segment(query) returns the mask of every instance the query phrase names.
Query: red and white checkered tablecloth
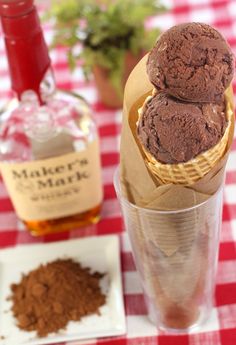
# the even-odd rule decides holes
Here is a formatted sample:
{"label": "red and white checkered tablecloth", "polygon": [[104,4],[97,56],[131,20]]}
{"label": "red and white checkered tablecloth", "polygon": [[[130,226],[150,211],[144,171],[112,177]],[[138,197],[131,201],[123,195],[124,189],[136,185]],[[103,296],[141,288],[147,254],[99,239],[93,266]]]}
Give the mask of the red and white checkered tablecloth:
{"label": "red and white checkered tablecloth", "polygon": [[[101,139],[101,150],[103,170],[103,177],[105,196],[102,213],[102,220],[96,225],[92,225],[82,229],[36,238],[31,237],[18,221],[2,181],[0,181],[0,248],[22,244],[56,241],[87,236],[115,233],[120,234],[122,246],[121,256],[124,287],[124,295],[127,325],[127,335],[117,338],[103,339],[83,342],[88,345],[96,344],[127,345],[236,345],[236,340],[236,137],[234,141],[227,168],[223,216],[223,227],[221,237],[217,283],[215,295],[215,306],[211,318],[200,331],[186,335],[177,336],[167,335],[157,331],[155,327],[148,321],[141,288],[132,257],[127,235],[123,230],[120,208],[113,187],[113,175],[119,160],[119,139],[121,123],[121,111],[116,111],[106,108],[97,101],[96,91],[93,83],[85,83],[79,64],[74,74],[70,74],[67,64],[65,51],[62,47],[51,52],[56,79],[59,87],[75,91],[81,94],[92,104]],[[236,55],[236,0],[164,0],[171,8],[168,13],[152,18],[147,25],[160,26],[164,30],[177,23],[191,21],[199,21],[208,23],[216,27],[227,39]],[[0,109],[11,96],[9,79],[2,37],[0,32]],[[49,24],[44,24],[46,38],[49,43],[53,32]],[[236,82],[233,88],[236,94]],[[73,345],[79,344],[74,341]]]}

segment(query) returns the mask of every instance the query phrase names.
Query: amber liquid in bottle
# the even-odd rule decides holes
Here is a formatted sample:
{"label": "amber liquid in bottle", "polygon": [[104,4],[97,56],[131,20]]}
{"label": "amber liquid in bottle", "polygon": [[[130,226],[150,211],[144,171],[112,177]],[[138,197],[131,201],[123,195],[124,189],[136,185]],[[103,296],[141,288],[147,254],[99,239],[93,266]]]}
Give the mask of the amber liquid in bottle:
{"label": "amber liquid in bottle", "polygon": [[99,221],[100,217],[101,209],[101,204],[85,212],[79,213],[75,215],[55,219],[40,221],[23,221],[23,222],[32,235],[36,236],[40,236],[48,234],[66,231],[70,229],[73,229],[91,224],[95,224]]}

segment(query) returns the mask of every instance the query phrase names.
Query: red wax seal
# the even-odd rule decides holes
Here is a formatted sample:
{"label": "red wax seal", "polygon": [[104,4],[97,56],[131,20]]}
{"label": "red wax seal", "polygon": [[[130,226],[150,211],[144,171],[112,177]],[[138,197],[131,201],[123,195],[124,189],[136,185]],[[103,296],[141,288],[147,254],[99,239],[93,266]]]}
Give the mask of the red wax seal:
{"label": "red wax seal", "polygon": [[33,90],[39,95],[40,84],[43,79],[46,72],[50,66],[50,60],[47,46],[45,42],[38,14],[35,6],[33,0],[0,0],[0,13],[7,54],[12,84],[12,89],[17,93],[19,98],[24,91],[29,90]]}

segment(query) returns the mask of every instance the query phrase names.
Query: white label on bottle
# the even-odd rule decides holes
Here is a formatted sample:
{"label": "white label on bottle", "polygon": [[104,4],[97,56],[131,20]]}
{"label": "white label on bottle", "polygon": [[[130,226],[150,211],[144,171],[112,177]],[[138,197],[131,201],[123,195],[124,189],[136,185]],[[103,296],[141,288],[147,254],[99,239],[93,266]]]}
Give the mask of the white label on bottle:
{"label": "white label on bottle", "polygon": [[79,152],[75,152],[52,158],[21,163],[1,163],[0,166],[2,175],[17,214],[23,220],[31,221],[34,220],[47,220],[69,216],[87,211],[97,206],[101,203],[103,195],[101,180],[101,169],[98,142],[97,140],[88,145],[86,150]]}

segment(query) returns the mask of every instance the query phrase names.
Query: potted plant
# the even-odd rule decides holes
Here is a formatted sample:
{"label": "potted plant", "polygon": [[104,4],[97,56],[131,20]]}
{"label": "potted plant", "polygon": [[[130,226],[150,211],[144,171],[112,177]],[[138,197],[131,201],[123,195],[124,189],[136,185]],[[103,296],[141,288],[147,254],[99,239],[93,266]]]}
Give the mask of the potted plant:
{"label": "potted plant", "polygon": [[72,70],[75,67],[78,60],[82,60],[82,67],[85,77],[88,78],[93,74],[100,99],[104,104],[114,107],[119,107],[122,103],[123,88],[126,80],[131,70],[145,52],[150,49],[160,32],[158,28],[147,30],[145,27],[145,22],[148,17],[162,12],[164,8],[158,0],[79,0],[53,0],[51,8],[49,12],[49,16],[54,18],[55,32],[53,39],[53,46],[60,45],[65,45],[68,49],[68,61]]}

